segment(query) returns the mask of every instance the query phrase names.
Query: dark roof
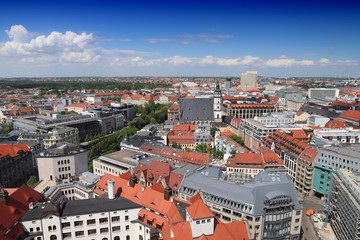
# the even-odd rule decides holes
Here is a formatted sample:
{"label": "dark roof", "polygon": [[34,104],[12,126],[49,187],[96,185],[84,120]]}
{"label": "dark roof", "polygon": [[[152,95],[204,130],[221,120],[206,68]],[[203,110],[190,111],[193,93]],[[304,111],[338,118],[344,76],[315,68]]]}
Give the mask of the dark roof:
{"label": "dark roof", "polygon": [[164,139],[162,137],[158,136],[147,136],[135,135],[129,139],[126,143],[127,144],[134,146],[138,148],[139,148],[145,143],[158,142],[162,142]]}
{"label": "dark roof", "polygon": [[[124,210],[128,209],[141,208],[141,206],[127,199],[123,198],[110,199],[106,198],[95,198],[93,199],[89,199],[69,201],[63,204],[63,206],[59,208],[59,212],[61,212],[61,216],[71,216],[89,214],[96,213],[113,211]],[[49,202],[45,203],[41,203],[37,204],[23,216],[22,221],[36,220],[41,218],[46,215],[46,211],[49,209],[56,209],[56,204]]]}
{"label": "dark roof", "polygon": [[325,109],[322,109],[317,107],[309,106],[305,106],[304,109],[304,111],[310,114],[316,114],[322,116],[331,118],[335,118],[339,116],[339,114],[335,112],[329,111]]}
{"label": "dark roof", "polygon": [[187,121],[213,121],[214,119],[214,101],[212,97],[207,97],[209,98],[180,98],[180,120]]}

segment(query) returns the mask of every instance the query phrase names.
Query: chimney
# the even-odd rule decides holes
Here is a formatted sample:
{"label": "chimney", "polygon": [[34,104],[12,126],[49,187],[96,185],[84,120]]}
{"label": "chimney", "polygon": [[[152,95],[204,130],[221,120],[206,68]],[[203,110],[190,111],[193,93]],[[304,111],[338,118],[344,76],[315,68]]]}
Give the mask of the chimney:
{"label": "chimney", "polygon": [[134,187],[137,182],[137,178],[135,174],[133,174],[130,179],[129,181],[129,185],[130,187]]}
{"label": "chimney", "polygon": [[109,179],[108,182],[108,198],[110,199],[114,199],[115,197],[115,189],[114,185],[115,183],[113,179]]}
{"label": "chimney", "polygon": [[151,228],[150,231],[150,240],[159,240],[160,236],[159,231],[157,228]]}
{"label": "chimney", "polygon": [[9,202],[9,199],[8,192],[4,189],[2,185],[0,185],[0,203],[5,203],[6,206]]}
{"label": "chimney", "polygon": [[166,186],[164,190],[164,199],[168,201],[170,198],[172,194],[172,189],[168,186]]}

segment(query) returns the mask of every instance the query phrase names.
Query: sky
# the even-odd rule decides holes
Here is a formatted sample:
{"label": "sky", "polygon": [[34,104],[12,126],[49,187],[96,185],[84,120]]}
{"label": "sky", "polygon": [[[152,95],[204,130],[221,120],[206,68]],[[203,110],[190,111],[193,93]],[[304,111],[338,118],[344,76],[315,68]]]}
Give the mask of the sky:
{"label": "sky", "polygon": [[235,1],[185,1],[170,0],[164,1],[109,1],[105,0],[41,1],[15,1],[0,2],[0,77],[60,77],[85,76],[237,76],[246,71],[257,71],[260,76],[287,77],[360,77],[360,3],[356,1],[310,1],[306,0],[278,1]]}

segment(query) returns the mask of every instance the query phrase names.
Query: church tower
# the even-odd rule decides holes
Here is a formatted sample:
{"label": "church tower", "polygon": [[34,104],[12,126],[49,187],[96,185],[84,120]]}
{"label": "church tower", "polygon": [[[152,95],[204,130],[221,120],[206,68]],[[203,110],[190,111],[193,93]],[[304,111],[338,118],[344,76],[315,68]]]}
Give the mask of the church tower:
{"label": "church tower", "polygon": [[214,121],[217,122],[222,122],[222,99],[220,87],[219,82],[217,82],[216,85],[216,87],[214,91],[214,98],[213,96],[214,102]]}

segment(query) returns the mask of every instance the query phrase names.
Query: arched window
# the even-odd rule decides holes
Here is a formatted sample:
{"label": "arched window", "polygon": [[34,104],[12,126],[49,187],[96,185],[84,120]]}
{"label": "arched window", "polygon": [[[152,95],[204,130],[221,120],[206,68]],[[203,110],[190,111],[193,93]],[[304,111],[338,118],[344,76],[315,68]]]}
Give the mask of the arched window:
{"label": "arched window", "polygon": [[51,235],[50,238],[50,240],[57,240],[57,236],[55,235]]}
{"label": "arched window", "polygon": [[119,236],[115,236],[114,239],[115,240],[120,240],[120,237]]}
{"label": "arched window", "polygon": [[139,240],[143,240],[143,236],[141,235],[139,235]]}
{"label": "arched window", "polygon": [[50,226],[48,226],[48,230],[51,231],[52,229],[52,227]]}
{"label": "arched window", "polygon": [[56,230],[56,226],[54,224],[53,226],[53,230],[55,231]]}
{"label": "arched window", "polygon": [[126,240],[130,240],[130,236],[128,234],[126,237]]}
{"label": "arched window", "polygon": [[108,238],[102,238],[102,240],[108,240]]}

